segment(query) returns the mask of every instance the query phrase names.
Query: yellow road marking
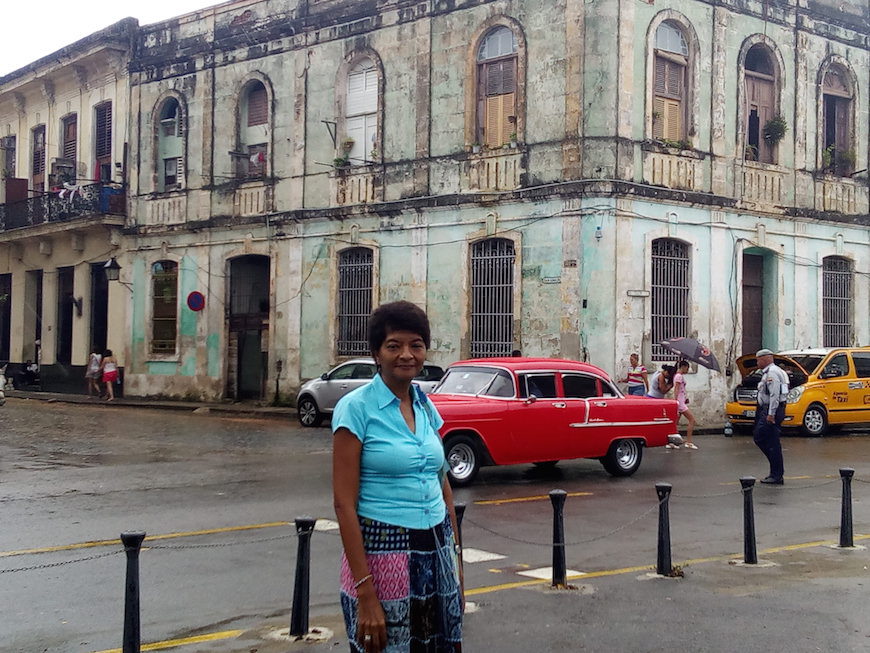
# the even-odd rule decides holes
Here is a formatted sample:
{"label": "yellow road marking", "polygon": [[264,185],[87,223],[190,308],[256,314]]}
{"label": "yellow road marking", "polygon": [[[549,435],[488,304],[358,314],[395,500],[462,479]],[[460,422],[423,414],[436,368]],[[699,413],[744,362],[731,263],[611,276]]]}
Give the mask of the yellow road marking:
{"label": "yellow road marking", "polygon": [[[290,522],[282,521],[274,522],[192,531],[152,535],[146,536],[145,542],[178,538],[262,529],[291,525]],[[64,545],[0,552],[0,558],[30,554],[34,554],[73,550],[121,544],[120,538],[107,540],[90,541]]]}
{"label": "yellow road marking", "polygon": [[[549,583],[551,579],[536,579],[525,581],[519,581],[465,590],[465,596],[473,596],[511,589],[533,586]],[[567,580],[586,579],[649,571],[654,569],[656,565],[643,565],[616,569],[593,571],[587,572],[581,575],[568,575]],[[837,545],[839,543],[832,540],[820,540],[816,541],[769,548],[759,552],[759,554],[767,554],[825,546]],[[740,554],[731,554],[686,560],[675,564],[683,566],[713,562],[722,562],[741,558]],[[854,541],[858,541],[870,539],[870,534],[852,536]]]}
{"label": "yellow road marking", "polygon": [[[241,630],[229,630],[202,635],[145,644],[141,644],[140,651],[153,651],[166,649],[175,647],[238,637],[245,631]],[[94,652],[96,653],[122,653],[122,648],[117,648]]]}
{"label": "yellow road marking", "polygon": [[[549,495],[535,495],[537,496],[522,497],[507,499],[484,500],[474,501],[474,505],[498,505],[510,503],[549,500]],[[594,493],[588,492],[575,492],[571,493],[567,493],[567,496],[590,496]]]}

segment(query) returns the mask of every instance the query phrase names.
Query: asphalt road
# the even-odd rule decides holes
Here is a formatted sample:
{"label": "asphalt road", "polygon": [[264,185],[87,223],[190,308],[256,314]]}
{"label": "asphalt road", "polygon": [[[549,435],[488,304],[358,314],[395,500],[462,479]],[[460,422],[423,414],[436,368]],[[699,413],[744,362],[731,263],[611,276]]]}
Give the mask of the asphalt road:
{"label": "asphalt road", "polygon": [[[870,630],[866,618],[870,557],[864,548],[870,528],[870,441],[866,432],[841,434],[822,439],[785,438],[786,486],[755,489],[758,565],[729,564],[742,558],[743,501],[737,478],[766,475],[765,462],[749,437],[697,436],[698,451],[647,450],[641,469],[630,479],[611,479],[596,461],[565,461],[549,472],[526,466],[483,469],[476,484],[455,494],[468,506],[463,531],[467,555],[487,559],[466,563],[466,586],[473,609],[466,618],[466,651],[661,651],[679,649],[686,651],[870,651]],[[271,643],[263,637],[288,625],[297,542],[289,522],[299,515],[332,520],[329,429],[301,429],[292,421],[256,416],[220,416],[97,405],[91,407],[11,398],[0,412],[0,651],[93,653],[120,647],[123,616],[124,557],[117,539],[120,531],[144,529],[151,537],[142,553],[142,639],[166,648],[175,639],[180,651],[257,652],[346,650],[336,591],[340,541],[326,520],[312,538],[311,623],[335,632],[321,643]],[[575,589],[558,591],[524,574],[551,566],[552,511],[547,493],[556,487],[569,492],[565,513],[567,563]],[[672,554],[684,577],[664,579],[651,573],[656,561],[657,503],[654,485],[661,480],[674,486],[670,503]],[[838,468],[855,467],[854,497],[855,549],[826,546],[838,541],[841,485]]]}

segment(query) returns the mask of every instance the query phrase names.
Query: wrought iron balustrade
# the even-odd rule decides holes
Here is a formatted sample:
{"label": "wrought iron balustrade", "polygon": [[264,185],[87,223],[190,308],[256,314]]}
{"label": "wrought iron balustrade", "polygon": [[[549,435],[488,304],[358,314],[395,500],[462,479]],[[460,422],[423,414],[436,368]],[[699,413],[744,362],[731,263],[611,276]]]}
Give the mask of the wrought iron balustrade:
{"label": "wrought iron balustrade", "polygon": [[59,192],[50,192],[25,200],[0,205],[0,230],[4,231],[13,229],[30,227],[45,223],[69,221],[80,217],[97,214],[126,215],[126,189],[110,185],[97,183],[77,187],[73,190],[66,190]]}

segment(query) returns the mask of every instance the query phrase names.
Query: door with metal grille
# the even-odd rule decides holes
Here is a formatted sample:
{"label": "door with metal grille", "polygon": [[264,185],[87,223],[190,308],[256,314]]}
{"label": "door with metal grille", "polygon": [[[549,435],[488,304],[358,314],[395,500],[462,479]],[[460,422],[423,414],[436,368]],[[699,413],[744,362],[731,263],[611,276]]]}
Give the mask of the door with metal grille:
{"label": "door with metal grille", "polygon": [[337,354],[341,356],[365,355],[369,353],[367,330],[368,318],[372,310],[373,270],[373,251],[367,248],[357,247],[340,252],[338,262],[338,331]]}
{"label": "door with metal grille", "polygon": [[471,357],[510,356],[514,345],[513,325],[514,321],[514,272],[515,254],[513,241],[495,238],[473,243],[471,250],[471,334],[470,353]]}
{"label": "door with metal grille", "polygon": [[688,245],[676,240],[663,238],[652,241],[651,280],[651,352],[653,361],[673,361],[674,355],[663,348],[659,343],[670,338],[690,336],[690,266]]}
{"label": "door with metal grille", "polygon": [[227,377],[227,395],[239,399],[263,399],[265,395],[268,366],[270,294],[270,260],[268,256],[248,255],[233,259],[230,263],[230,281]]}

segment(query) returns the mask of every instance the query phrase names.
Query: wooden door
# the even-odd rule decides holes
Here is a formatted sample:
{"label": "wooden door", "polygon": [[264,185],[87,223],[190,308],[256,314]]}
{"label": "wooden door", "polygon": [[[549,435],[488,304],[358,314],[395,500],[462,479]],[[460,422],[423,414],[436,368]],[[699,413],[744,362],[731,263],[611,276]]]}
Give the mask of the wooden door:
{"label": "wooden door", "polygon": [[763,323],[764,260],[762,256],[743,253],[743,271],[742,294],[743,305],[742,312],[742,354],[748,354],[756,352],[762,347]]}

